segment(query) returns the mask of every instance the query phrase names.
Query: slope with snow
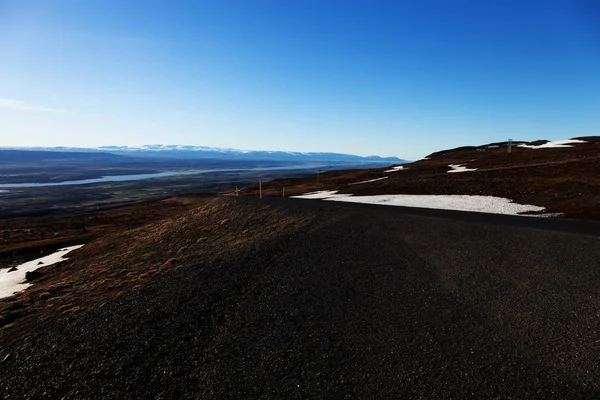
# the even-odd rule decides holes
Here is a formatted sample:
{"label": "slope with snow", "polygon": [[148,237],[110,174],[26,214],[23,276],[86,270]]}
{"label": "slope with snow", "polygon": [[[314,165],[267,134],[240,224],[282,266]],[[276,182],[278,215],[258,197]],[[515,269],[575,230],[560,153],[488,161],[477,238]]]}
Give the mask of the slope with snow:
{"label": "slope with snow", "polygon": [[539,145],[519,144],[518,147],[533,149],[558,148],[566,148],[573,147],[572,144],[584,143],[588,143],[583,140],[573,139],[568,140],[564,140],[552,141]]}
{"label": "slope with snow", "polygon": [[467,172],[478,170],[475,168],[468,168],[463,164],[449,164],[448,167],[451,168],[450,170],[446,172],[450,173]]}
{"label": "slope with snow", "polygon": [[120,146],[102,146],[95,148],[58,147],[0,147],[0,150],[38,151],[64,153],[105,153],[121,156],[128,156],[162,158],[207,159],[207,158],[241,160],[256,160],[318,162],[324,161],[337,162],[372,163],[400,163],[408,162],[397,157],[363,156],[342,153],[277,151],[263,150],[243,150],[203,146],[183,145],[145,145],[140,147]]}
{"label": "slope with snow", "polygon": [[384,177],[382,177],[368,180],[357,182],[351,183],[348,185],[353,185],[369,183],[378,181],[383,180],[389,178],[386,176]]}
{"label": "slope with snow", "polygon": [[27,289],[31,284],[25,281],[26,273],[34,271],[42,267],[49,266],[67,260],[64,256],[70,252],[83,247],[83,245],[77,245],[61,249],[54,253],[19,265],[13,271],[4,269],[0,270],[0,299],[11,296],[14,294]]}
{"label": "slope with snow", "polygon": [[386,170],[382,172],[387,173],[396,172],[405,169],[404,166],[394,166],[387,170]]}
{"label": "slope with snow", "polygon": [[331,201],[340,201],[358,203],[425,208],[441,209],[489,213],[516,215],[528,212],[539,212],[544,211],[544,207],[532,205],[515,203],[509,199],[491,196],[447,195],[415,195],[399,194],[364,196],[354,196],[351,194],[338,194],[337,191],[319,191],[291,197],[303,199],[319,199]]}

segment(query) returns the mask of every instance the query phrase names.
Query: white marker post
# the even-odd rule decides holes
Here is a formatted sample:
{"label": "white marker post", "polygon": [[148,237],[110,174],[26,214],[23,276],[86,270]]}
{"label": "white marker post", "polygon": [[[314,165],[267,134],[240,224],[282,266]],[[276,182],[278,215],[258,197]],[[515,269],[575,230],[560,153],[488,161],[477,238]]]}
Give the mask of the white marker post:
{"label": "white marker post", "polygon": [[507,146],[508,146],[507,149],[507,153],[511,153],[512,145],[512,139],[508,139]]}

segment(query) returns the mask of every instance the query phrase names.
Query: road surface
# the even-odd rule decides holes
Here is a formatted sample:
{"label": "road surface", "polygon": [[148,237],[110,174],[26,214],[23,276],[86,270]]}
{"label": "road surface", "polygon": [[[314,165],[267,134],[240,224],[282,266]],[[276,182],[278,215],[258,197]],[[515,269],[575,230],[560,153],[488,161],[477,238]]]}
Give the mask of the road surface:
{"label": "road surface", "polygon": [[61,322],[44,322],[25,339],[2,350],[11,357],[0,363],[0,397],[11,399],[34,398],[249,398],[279,399],[296,398],[404,398],[417,399],[600,398],[600,225],[592,223],[324,202],[311,200],[264,199],[280,206],[318,215],[311,226],[218,260],[203,260],[155,280],[94,310]]}

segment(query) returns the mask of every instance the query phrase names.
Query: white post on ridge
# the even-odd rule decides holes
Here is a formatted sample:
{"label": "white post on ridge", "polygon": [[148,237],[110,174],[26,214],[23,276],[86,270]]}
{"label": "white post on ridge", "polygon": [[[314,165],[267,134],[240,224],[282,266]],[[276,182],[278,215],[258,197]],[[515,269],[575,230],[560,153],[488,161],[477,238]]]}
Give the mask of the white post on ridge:
{"label": "white post on ridge", "polygon": [[512,139],[509,138],[507,144],[507,153],[511,153],[512,145]]}

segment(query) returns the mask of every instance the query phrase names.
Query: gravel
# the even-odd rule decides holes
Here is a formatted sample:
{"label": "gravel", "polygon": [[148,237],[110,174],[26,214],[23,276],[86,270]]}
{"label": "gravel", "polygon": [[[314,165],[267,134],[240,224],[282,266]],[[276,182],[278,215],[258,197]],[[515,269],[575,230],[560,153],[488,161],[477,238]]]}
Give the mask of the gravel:
{"label": "gravel", "polygon": [[200,260],[165,274],[90,311],[78,313],[64,320],[46,321],[17,341],[0,346],[0,394],[5,399],[44,398],[263,398],[427,398],[450,399],[477,398],[598,398],[600,394],[599,333],[600,250],[597,224],[465,213],[418,210],[285,199],[264,201],[320,214],[318,221],[307,227],[219,259]]}

